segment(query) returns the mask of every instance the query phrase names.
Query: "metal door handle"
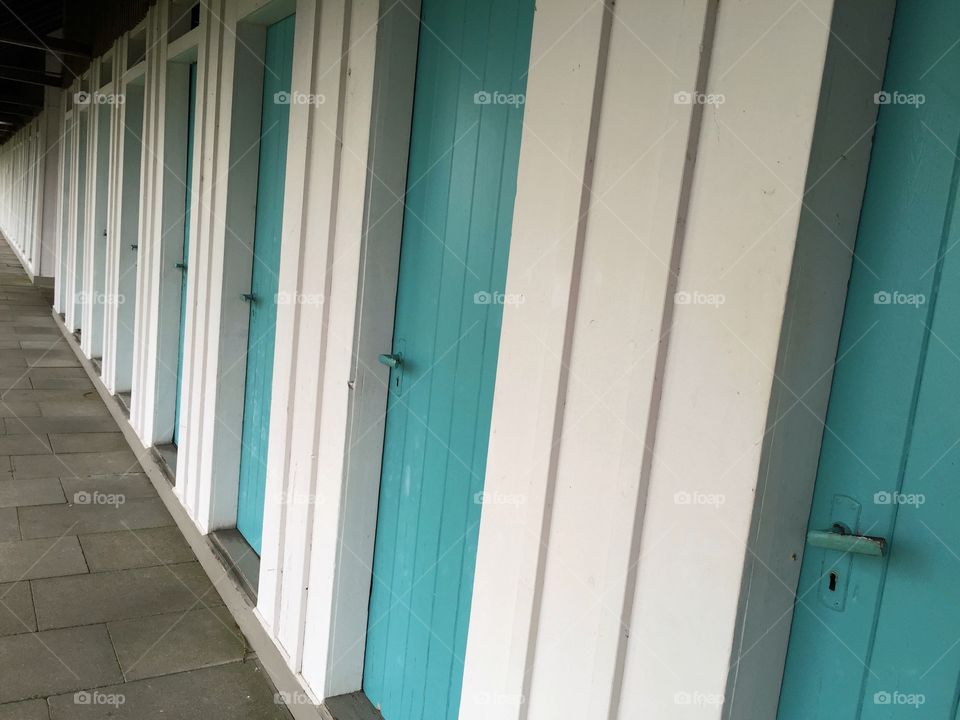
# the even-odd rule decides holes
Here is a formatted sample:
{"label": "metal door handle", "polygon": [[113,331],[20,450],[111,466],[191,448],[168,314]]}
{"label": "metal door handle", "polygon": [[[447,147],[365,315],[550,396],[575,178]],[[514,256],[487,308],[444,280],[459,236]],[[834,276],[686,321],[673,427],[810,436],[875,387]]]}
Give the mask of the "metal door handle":
{"label": "metal door handle", "polygon": [[131,250],[135,250],[135,252],[138,248],[138,245],[136,244],[131,244],[130,246]]}
{"label": "metal door handle", "polygon": [[394,369],[395,369],[401,366],[403,361],[402,354],[398,353],[394,354],[382,354],[378,356],[378,361],[382,364]]}
{"label": "metal door handle", "polygon": [[175,263],[175,268],[186,271],[185,270],[187,269],[187,265],[181,262],[177,262],[179,263]]}
{"label": "metal door handle", "polygon": [[859,554],[877,557],[881,557],[886,554],[887,542],[884,538],[880,537],[852,534],[841,525],[837,524],[829,530],[822,531],[814,530],[807,532],[807,543],[813,546],[839,551],[845,553]]}
{"label": "metal door handle", "polygon": [[253,293],[242,293],[240,298],[246,302],[252,303],[257,300],[257,296]]}

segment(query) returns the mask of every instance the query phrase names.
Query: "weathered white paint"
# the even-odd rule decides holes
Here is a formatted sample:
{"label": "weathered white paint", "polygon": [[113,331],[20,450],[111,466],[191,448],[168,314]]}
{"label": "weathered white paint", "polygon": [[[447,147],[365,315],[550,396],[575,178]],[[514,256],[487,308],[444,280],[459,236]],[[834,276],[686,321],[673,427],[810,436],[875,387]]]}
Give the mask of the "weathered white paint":
{"label": "weathered white paint", "polygon": [[[484,506],[461,713],[462,720],[535,720],[558,717],[773,718],[802,538],[862,188],[890,18],[890,3],[849,2],[832,21],[833,0],[771,0],[609,3],[557,0],[537,6],[507,290],[526,299],[505,309],[486,484],[489,497],[520,497],[523,502]],[[198,76],[182,404],[175,496],[200,533],[235,525],[248,307],[239,297],[249,284],[255,198],[264,26],[296,10],[293,91],[324,100],[291,106],[264,539],[256,619],[306,694],[315,701],[360,689],[379,480],[386,373],[375,361],[391,338],[420,3],[217,0],[201,4],[201,27],[183,32],[181,4],[159,0],[140,27],[113,46],[112,87],[143,98],[143,114],[117,107],[109,143],[107,295],[135,293],[137,302],[108,303],[103,328],[105,392],[132,391],[130,429],[145,446],[169,441],[172,432],[180,274],[174,268],[183,234],[183,136],[186,113],[185,61],[197,60]],[[52,122],[36,122],[0,148],[0,183],[15,191],[0,207],[0,227],[30,262],[39,252],[27,239],[40,221],[38,148],[55,148],[57,307],[70,331],[93,320],[77,316],[72,298],[94,279],[75,287],[76,242],[91,243],[97,189],[76,190],[93,166],[95,123],[87,122],[88,168],[76,163],[81,114],[71,94],[100,82],[98,60],[55,112],[71,148],[35,136]],[[143,139],[142,150],[124,134],[131,118]],[[686,103],[684,93],[714,94],[711,104]],[[25,170],[34,178],[22,189],[9,182]],[[83,333],[87,353],[98,344]]]}

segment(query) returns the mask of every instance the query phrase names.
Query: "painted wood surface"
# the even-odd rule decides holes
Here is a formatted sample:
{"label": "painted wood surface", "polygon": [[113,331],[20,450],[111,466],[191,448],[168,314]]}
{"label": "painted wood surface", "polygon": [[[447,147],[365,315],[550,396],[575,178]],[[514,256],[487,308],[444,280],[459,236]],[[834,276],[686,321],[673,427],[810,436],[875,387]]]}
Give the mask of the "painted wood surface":
{"label": "painted wood surface", "polygon": [[405,212],[392,353],[403,355],[402,364],[391,372],[364,674],[364,690],[387,720],[452,719],[458,716],[473,579],[514,202],[533,14],[532,0],[484,0],[476,2],[429,0],[423,3]]}
{"label": "painted wood surface", "polygon": [[180,309],[176,391],[173,436],[173,443],[177,445],[179,437],[180,416],[183,370],[185,332],[187,307],[186,303],[188,271],[187,261],[189,253],[192,191],[193,160],[196,95],[197,63],[191,63],[189,69],[187,133],[186,167],[184,180],[185,192],[184,220],[181,268]]}
{"label": "painted wood surface", "polygon": [[268,27],[266,40],[257,197],[246,370],[237,528],[258,554],[261,548],[275,337],[276,314],[289,114],[289,103],[281,100],[285,93],[289,96],[291,85],[293,46],[295,17],[290,16]]}
{"label": "painted wood surface", "polygon": [[957,716],[960,669],[960,522],[960,488],[956,470],[960,463],[960,258],[956,248],[960,128],[960,98],[952,88],[960,71],[960,55],[943,52],[954,43],[960,8],[956,3],[939,0],[898,5],[874,148],[849,289],[809,528],[823,531],[838,522],[859,533],[886,538],[890,548],[884,559],[806,545],[778,716],[782,720],[923,718],[951,720]]}

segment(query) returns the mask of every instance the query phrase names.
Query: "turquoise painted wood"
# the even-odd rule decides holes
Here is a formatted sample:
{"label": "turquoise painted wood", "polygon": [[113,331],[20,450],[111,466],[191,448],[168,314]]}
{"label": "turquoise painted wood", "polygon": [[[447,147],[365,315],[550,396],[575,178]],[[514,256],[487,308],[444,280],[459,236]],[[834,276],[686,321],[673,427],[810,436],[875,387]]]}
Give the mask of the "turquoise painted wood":
{"label": "turquoise painted wood", "polygon": [[289,114],[289,105],[274,100],[278,93],[290,93],[295,19],[292,15],[267,28],[256,213],[247,354],[237,525],[238,529],[258,555],[261,550],[262,530],[274,355],[276,314]]}
{"label": "turquoise painted wood", "polygon": [[182,387],[184,343],[187,307],[186,303],[189,253],[192,189],[192,181],[196,93],[197,63],[191,63],[189,68],[187,136],[185,179],[185,209],[181,261],[179,265],[181,274],[179,336],[173,438],[173,443],[178,444]]}
{"label": "turquoise painted wood", "polygon": [[391,371],[363,685],[366,694],[388,720],[454,719],[458,716],[483,487],[524,107],[510,97],[524,93],[534,9],[534,0],[427,0],[423,3],[406,202],[392,353],[402,355],[402,363]]}
{"label": "turquoise painted wood", "polygon": [[881,107],[847,301],[809,528],[824,531],[837,522],[858,533],[886,538],[888,546],[884,556],[852,554],[808,544],[804,554],[779,709],[779,720],[894,719],[955,720],[960,684],[960,420],[960,251],[956,247],[960,224],[957,205],[960,143],[960,53],[945,53],[955,42],[960,6],[951,0],[898,4],[885,82],[886,92],[925,95],[924,104],[889,104]]}

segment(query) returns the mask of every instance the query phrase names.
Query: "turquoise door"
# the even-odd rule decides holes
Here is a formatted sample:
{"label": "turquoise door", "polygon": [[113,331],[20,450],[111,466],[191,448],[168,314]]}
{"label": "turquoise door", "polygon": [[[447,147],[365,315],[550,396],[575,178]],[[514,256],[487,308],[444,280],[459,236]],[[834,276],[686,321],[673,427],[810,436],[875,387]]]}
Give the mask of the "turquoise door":
{"label": "turquoise door", "polygon": [[185,211],[181,260],[178,266],[181,272],[179,335],[173,439],[173,443],[178,445],[181,401],[185,326],[186,320],[187,268],[191,214],[193,155],[196,94],[196,83],[197,63],[191,63],[189,67],[187,135],[186,152],[186,163],[184,183],[185,187]]}
{"label": "turquoise door", "polygon": [[455,719],[458,714],[489,431],[523,117],[522,97],[528,67],[534,0],[424,0],[422,18],[392,355],[402,362],[391,371],[363,684],[366,694],[388,720]]}
{"label": "turquoise door", "polygon": [[248,299],[250,304],[237,525],[240,532],[259,555],[261,544],[274,353],[275,330],[289,112],[289,105],[275,99],[290,92],[294,33],[294,15],[267,28],[259,159],[258,184],[251,287]]}
{"label": "turquoise door", "polygon": [[[960,22],[960,5],[953,0],[929,0],[898,3],[886,78],[869,175],[845,313],[809,527],[830,535],[808,538],[802,564],[778,716],[780,720],[899,719],[956,720],[960,685],[960,334],[960,251],[956,248],[959,226],[957,197],[960,174],[960,52],[951,52]],[[883,538],[888,546],[881,557],[874,542],[849,543],[839,532]]]}

